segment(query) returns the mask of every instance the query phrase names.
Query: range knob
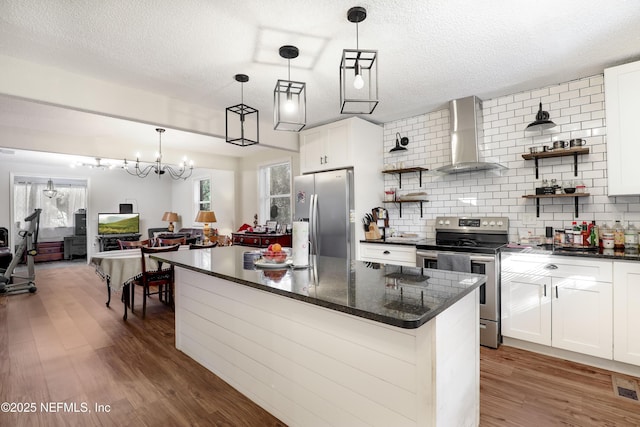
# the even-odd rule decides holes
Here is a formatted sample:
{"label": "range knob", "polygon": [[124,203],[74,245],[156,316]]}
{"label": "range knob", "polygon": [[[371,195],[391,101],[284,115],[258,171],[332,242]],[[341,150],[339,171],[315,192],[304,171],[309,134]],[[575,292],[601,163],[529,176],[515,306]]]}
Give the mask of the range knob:
{"label": "range knob", "polygon": [[450,220],[446,220],[445,223],[445,225],[448,225],[446,226],[450,225]]}
{"label": "range knob", "polygon": [[487,221],[483,221],[482,223],[483,224],[481,225],[486,227],[488,224],[488,222]]}
{"label": "range knob", "polygon": [[444,223],[444,221],[443,220],[439,220],[438,224],[441,225],[445,224]]}
{"label": "range knob", "polygon": [[492,227],[496,225],[495,221],[490,221],[489,225]]}
{"label": "range knob", "polygon": [[497,224],[498,226],[502,227],[504,225],[503,221],[498,221]]}

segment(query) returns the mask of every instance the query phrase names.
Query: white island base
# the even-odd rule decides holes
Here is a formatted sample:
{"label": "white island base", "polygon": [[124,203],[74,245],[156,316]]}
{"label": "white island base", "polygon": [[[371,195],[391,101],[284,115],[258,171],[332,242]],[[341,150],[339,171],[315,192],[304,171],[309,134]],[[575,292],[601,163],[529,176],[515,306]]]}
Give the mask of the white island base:
{"label": "white island base", "polygon": [[403,329],[235,283],[182,268],[176,268],[176,347],[204,366],[289,426],[382,426],[430,426],[479,426],[479,317],[478,294],[475,290],[418,329]]}

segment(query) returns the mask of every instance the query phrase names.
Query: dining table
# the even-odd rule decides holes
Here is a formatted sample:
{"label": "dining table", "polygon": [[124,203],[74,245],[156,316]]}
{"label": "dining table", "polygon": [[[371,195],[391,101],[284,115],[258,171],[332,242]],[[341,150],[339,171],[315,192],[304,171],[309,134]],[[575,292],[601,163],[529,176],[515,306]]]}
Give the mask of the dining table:
{"label": "dining table", "polygon": [[[106,251],[96,253],[90,257],[90,264],[95,265],[96,273],[106,282],[108,298],[105,306],[110,307],[111,297],[111,292],[122,292],[122,300],[124,307],[124,312],[123,319],[127,320],[128,311],[127,307],[130,306],[130,285],[140,278],[142,274],[142,261],[140,248],[132,248],[134,249]],[[148,270],[155,269],[159,267],[158,261],[147,256],[146,264]],[[179,250],[189,249],[189,246],[181,246]]]}

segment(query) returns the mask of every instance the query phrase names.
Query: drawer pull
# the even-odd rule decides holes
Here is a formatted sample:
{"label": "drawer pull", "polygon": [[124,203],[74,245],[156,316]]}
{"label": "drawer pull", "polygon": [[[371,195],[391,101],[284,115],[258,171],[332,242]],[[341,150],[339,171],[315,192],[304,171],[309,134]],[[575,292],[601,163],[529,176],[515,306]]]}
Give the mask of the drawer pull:
{"label": "drawer pull", "polygon": [[558,266],[554,264],[548,264],[543,268],[553,270],[558,269]]}
{"label": "drawer pull", "polygon": [[386,250],[382,253],[386,255],[390,254],[390,251]]}
{"label": "drawer pull", "polygon": [[547,296],[546,285],[545,283],[544,288],[544,297],[546,297]]}
{"label": "drawer pull", "polygon": [[556,295],[556,299],[558,299],[558,286],[555,287]]}

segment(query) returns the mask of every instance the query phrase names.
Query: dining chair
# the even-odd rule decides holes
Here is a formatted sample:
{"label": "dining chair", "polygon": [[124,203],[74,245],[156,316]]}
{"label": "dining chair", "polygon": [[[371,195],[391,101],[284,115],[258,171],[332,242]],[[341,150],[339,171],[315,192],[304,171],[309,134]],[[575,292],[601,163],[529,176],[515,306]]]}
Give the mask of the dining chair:
{"label": "dining chair", "polygon": [[169,246],[178,244],[179,245],[186,245],[187,241],[187,237],[180,237],[176,238],[157,238],[156,241],[156,246],[162,247],[163,246]]}
{"label": "dining chair", "polygon": [[[151,254],[166,252],[178,251],[180,245],[177,244],[172,246],[158,247],[141,247],[142,259],[142,272],[138,280],[132,282],[130,303],[132,312],[134,312],[134,298],[136,285],[143,287],[143,302],[142,317],[144,318],[146,314],[146,303],[147,297],[154,295],[158,295],[160,300],[167,304],[173,304],[174,266],[172,265],[168,268],[162,268],[162,263],[159,263],[157,270],[148,269],[149,261],[147,257]],[[151,292],[151,286],[157,286],[157,291]]]}
{"label": "dining chair", "polygon": [[144,246],[147,247],[152,246],[150,245],[150,241],[149,239],[145,240],[133,241],[127,241],[118,239],[118,243],[121,250],[134,249],[139,248]]}
{"label": "dining chair", "polygon": [[192,249],[202,249],[213,248],[217,246],[218,246],[218,242],[216,241],[209,244],[195,244],[193,243],[189,245],[189,248]]}

